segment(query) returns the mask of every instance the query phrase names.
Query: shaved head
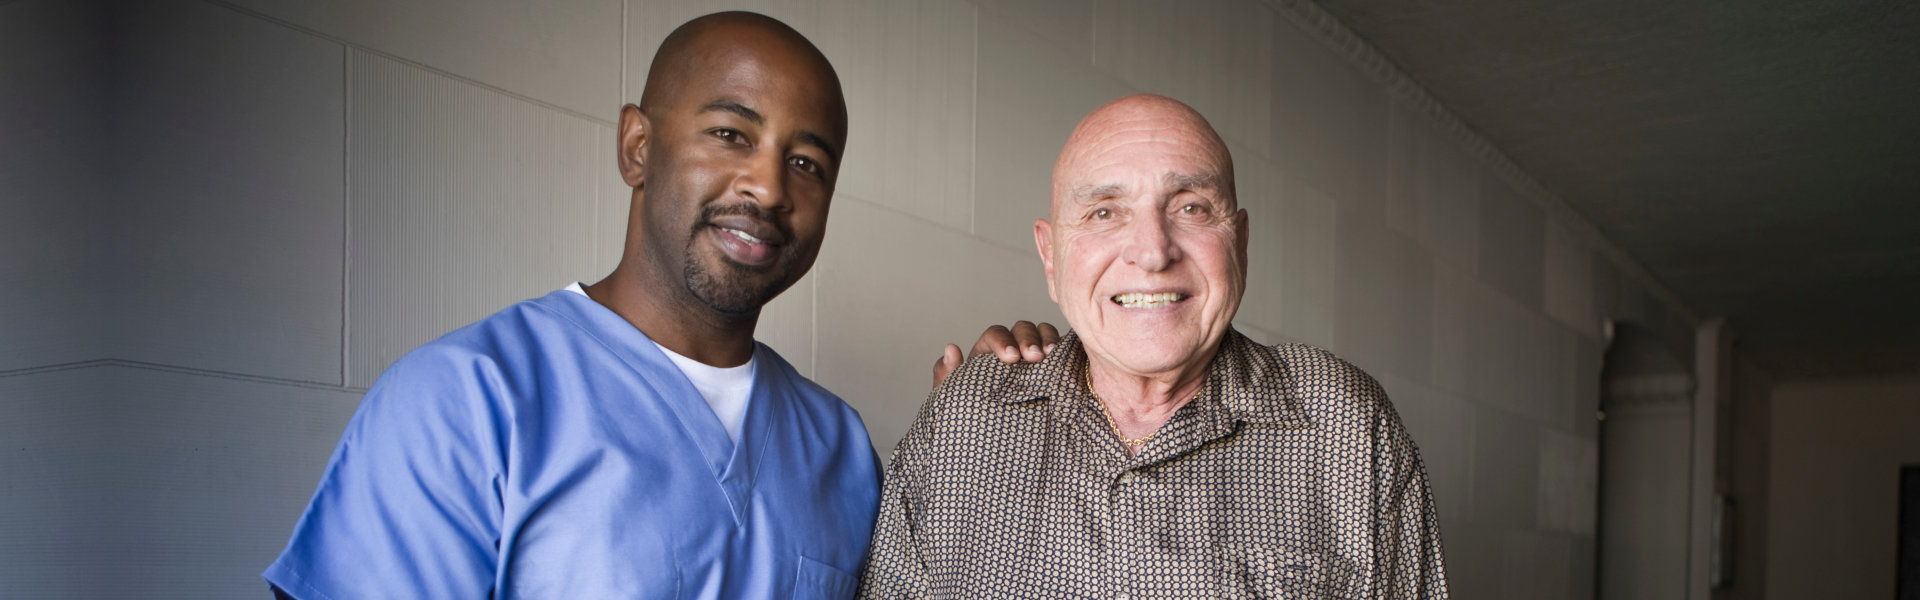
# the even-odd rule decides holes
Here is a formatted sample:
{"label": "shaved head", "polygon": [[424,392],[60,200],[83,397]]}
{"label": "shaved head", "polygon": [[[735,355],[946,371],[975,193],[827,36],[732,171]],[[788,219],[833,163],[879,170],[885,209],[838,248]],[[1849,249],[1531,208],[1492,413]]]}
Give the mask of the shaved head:
{"label": "shaved head", "polygon": [[669,34],[658,49],[652,61],[639,106],[642,111],[657,118],[655,108],[671,102],[679,96],[685,83],[696,79],[693,75],[716,65],[732,62],[731,58],[741,53],[753,53],[782,55],[803,65],[805,72],[795,76],[824,82],[823,88],[831,92],[832,100],[828,110],[837,115],[841,128],[836,137],[845,138],[846,109],[837,74],[828,60],[809,40],[783,22],[758,13],[735,11],[710,14],[696,18],[682,25]]}

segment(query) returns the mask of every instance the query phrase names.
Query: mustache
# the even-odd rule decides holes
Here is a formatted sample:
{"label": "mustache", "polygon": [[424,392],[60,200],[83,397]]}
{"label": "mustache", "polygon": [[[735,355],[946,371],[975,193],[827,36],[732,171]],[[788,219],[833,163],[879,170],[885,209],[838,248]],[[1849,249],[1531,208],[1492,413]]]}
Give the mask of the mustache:
{"label": "mustache", "polygon": [[734,201],[732,202],[715,202],[703,206],[700,213],[693,226],[693,231],[697,232],[714,225],[713,221],[721,217],[736,216],[748,217],[778,231],[782,241],[793,239],[793,234],[789,226],[775,218],[774,211],[766,209],[751,201]]}

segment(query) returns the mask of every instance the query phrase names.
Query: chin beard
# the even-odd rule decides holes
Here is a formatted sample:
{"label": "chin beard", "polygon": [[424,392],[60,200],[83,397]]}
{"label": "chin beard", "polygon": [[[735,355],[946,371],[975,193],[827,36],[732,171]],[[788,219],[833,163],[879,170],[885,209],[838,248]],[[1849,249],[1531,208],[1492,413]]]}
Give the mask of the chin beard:
{"label": "chin beard", "polygon": [[[754,271],[732,264],[723,258],[719,259],[717,273],[691,254],[687,258],[684,278],[687,289],[699,300],[718,312],[731,315],[752,315],[779,294],[785,288],[777,284],[756,285],[750,278]],[[782,260],[768,270],[780,271],[787,261]]]}
{"label": "chin beard", "polygon": [[[699,300],[720,313],[738,316],[750,316],[783,291],[791,282],[779,274],[790,273],[796,262],[789,245],[779,246],[780,253],[773,264],[763,268],[748,268],[716,254],[707,261],[697,256],[691,241],[686,249],[684,278],[687,289]],[[691,233],[695,239],[710,226],[713,219],[723,215],[747,215],[768,223],[777,223],[772,214],[751,203],[711,204],[703,207]],[[763,277],[770,274],[776,275],[771,281],[755,282],[756,275]],[[793,240],[793,233],[783,227],[781,232],[787,241]]]}

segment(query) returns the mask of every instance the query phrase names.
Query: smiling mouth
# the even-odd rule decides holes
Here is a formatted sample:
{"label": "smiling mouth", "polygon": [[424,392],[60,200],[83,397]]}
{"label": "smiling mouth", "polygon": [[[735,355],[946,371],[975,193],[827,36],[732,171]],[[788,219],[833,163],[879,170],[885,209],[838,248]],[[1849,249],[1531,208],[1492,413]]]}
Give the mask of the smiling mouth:
{"label": "smiling mouth", "polygon": [[724,227],[716,227],[722,232],[732,236],[746,244],[758,246],[768,243],[743,231],[736,229]]}
{"label": "smiling mouth", "polygon": [[1137,309],[1147,309],[1163,307],[1186,300],[1188,296],[1177,292],[1139,293],[1121,293],[1110,297],[1112,301],[1126,308]]}

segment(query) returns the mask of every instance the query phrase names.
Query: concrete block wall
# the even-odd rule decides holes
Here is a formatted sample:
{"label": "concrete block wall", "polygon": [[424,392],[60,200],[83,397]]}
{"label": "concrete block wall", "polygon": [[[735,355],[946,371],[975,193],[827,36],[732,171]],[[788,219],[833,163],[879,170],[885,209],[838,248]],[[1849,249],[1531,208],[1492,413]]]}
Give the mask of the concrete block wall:
{"label": "concrete block wall", "polygon": [[853,129],[823,253],[811,274],[767,308],[757,336],[860,410],[884,456],[923,398],[940,343],[970,343],[987,323],[1061,319],[1046,295],[1030,223],[1044,213],[1052,158],[1079,116],[1108,99],[1136,90],[1181,97],[1210,117],[1233,151],[1252,230],[1249,290],[1237,326],[1259,341],[1320,344],[1367,369],[1386,386],[1424,453],[1442,515],[1453,588],[1460,598],[1589,598],[1592,587],[1596,398],[1605,319],[1645,323],[1691,357],[1692,316],[1593,229],[1315,5],[1297,1],[774,0],[718,3],[656,0],[460,1],[159,0],[146,2],[15,0],[0,7],[0,129],[27,141],[0,147],[1,200],[0,400],[9,416],[0,427],[0,597],[89,597],[119,586],[151,597],[260,598],[257,574],[279,551],[360,393],[400,353],[517,300],[604,275],[619,257],[628,193],[613,170],[613,119],[620,104],[637,99],[654,46],[679,22],[726,7],[756,10],[785,20],[816,41],[841,71]]}

